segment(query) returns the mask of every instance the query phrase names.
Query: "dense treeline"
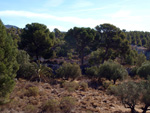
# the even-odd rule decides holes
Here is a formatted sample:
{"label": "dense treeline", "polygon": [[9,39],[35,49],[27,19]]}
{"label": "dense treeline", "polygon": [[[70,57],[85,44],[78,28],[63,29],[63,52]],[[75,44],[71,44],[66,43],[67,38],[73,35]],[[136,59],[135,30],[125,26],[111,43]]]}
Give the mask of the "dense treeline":
{"label": "dense treeline", "polygon": [[150,32],[146,32],[136,31],[128,31],[130,32],[125,32],[127,37],[127,39],[129,42],[131,44],[140,46],[149,47],[150,37]]}

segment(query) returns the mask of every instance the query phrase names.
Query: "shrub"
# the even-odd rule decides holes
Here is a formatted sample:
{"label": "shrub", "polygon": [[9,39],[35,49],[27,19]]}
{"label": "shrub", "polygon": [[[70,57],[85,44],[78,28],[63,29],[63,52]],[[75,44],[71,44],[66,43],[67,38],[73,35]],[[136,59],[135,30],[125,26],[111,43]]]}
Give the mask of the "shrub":
{"label": "shrub", "polygon": [[74,98],[70,97],[66,97],[62,98],[62,99],[60,103],[60,107],[63,113],[69,113],[73,110],[71,109],[74,109],[76,104],[76,100]]}
{"label": "shrub", "polygon": [[146,80],[149,74],[150,76],[150,62],[146,62],[144,63],[143,63],[141,67],[138,68],[137,73],[139,76],[145,78]]}
{"label": "shrub", "polygon": [[85,72],[87,76],[91,78],[99,76],[98,75],[98,67],[96,66],[91,66],[93,67],[86,68],[86,72]]}
{"label": "shrub", "polygon": [[79,65],[74,63],[75,64],[67,63],[63,63],[63,64],[60,68],[56,70],[56,75],[57,73],[58,77],[67,79],[71,78],[74,79],[80,76],[81,76],[81,70]]}
{"label": "shrub", "polygon": [[50,99],[52,100],[48,100],[44,105],[43,104],[42,111],[49,113],[55,113],[60,112],[59,103],[57,100],[53,99]]}
{"label": "shrub", "polygon": [[28,113],[33,113],[38,112],[36,110],[37,108],[31,104],[27,105],[25,108],[25,112]]}
{"label": "shrub", "polygon": [[64,82],[62,85],[67,91],[72,92],[78,89],[79,88],[79,84],[75,82]]}
{"label": "shrub", "polygon": [[131,69],[129,73],[130,76],[133,77],[136,75],[137,75],[137,71],[138,67],[135,67],[131,68]]}
{"label": "shrub", "polygon": [[23,78],[29,80],[30,80],[32,76],[36,74],[35,66],[31,63],[28,62],[28,63],[21,64],[20,67],[20,68],[17,73],[17,78]]}
{"label": "shrub", "polygon": [[108,61],[104,62],[104,64],[100,65],[98,76],[99,74],[99,77],[103,77],[109,80],[113,80],[114,81],[114,85],[117,79],[121,79],[121,80],[125,78],[126,77],[128,73],[127,72],[123,67],[124,66],[120,66],[122,65],[116,63],[112,61]]}
{"label": "shrub", "polygon": [[111,93],[118,97],[121,101],[123,105],[127,108],[130,108],[131,109],[131,113],[135,113],[135,105],[138,103],[140,95],[141,95],[141,87],[138,86],[140,85],[134,82],[126,82],[128,83],[124,83],[117,86],[110,87]]}
{"label": "shrub", "polygon": [[146,56],[145,55],[141,53],[142,54],[138,54],[137,57],[136,62],[136,66],[140,67],[145,61],[146,63]]}
{"label": "shrub", "polygon": [[29,87],[26,92],[25,95],[28,96],[37,96],[39,94],[39,90],[38,87]]}
{"label": "shrub", "polygon": [[106,80],[102,82],[103,87],[106,89],[110,87],[112,85],[113,85],[112,81],[110,81]]}
{"label": "shrub", "polygon": [[149,102],[150,98],[150,80],[148,77],[148,81],[146,81],[142,82],[142,95],[141,102],[145,104],[146,105],[142,108],[143,112],[141,113],[146,113],[146,110],[147,112],[149,105],[150,107],[150,100]]}
{"label": "shrub", "polygon": [[88,84],[86,82],[82,82],[81,81],[80,86],[83,91],[86,91],[88,88]]}

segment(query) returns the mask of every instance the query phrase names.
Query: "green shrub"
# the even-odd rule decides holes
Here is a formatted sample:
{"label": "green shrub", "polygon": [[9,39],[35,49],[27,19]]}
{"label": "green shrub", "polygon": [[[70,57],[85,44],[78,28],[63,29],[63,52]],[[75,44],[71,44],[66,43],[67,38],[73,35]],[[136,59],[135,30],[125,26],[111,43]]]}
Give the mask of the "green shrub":
{"label": "green shrub", "polygon": [[133,76],[137,75],[137,73],[138,67],[135,67],[131,68],[131,70],[129,74],[131,77],[135,77]]}
{"label": "green shrub", "polygon": [[141,67],[138,68],[137,73],[139,76],[145,78],[146,80],[149,74],[150,76],[150,62],[145,62],[147,63],[143,63]]}
{"label": "green shrub", "polygon": [[79,84],[75,82],[64,82],[62,85],[67,91],[72,92],[78,89],[79,88]]}
{"label": "green shrub", "polygon": [[138,102],[141,94],[141,88],[138,83],[133,82],[129,81],[131,82],[128,82],[121,84],[117,86],[110,87],[110,91],[112,95],[113,94],[119,98],[124,106],[131,109],[131,113],[135,113],[135,106]]}
{"label": "green shrub", "polygon": [[57,73],[58,77],[67,79],[71,78],[74,79],[80,76],[81,76],[81,70],[79,65],[74,63],[75,64],[68,63],[64,63],[60,68],[56,70],[56,75]]}
{"label": "green shrub", "polygon": [[30,104],[28,104],[25,108],[25,112],[28,113],[33,113],[37,112],[36,109],[37,109],[34,105]]}
{"label": "green shrub", "polygon": [[143,112],[141,113],[147,113],[145,112],[149,109],[147,108],[150,107],[150,100],[149,102],[150,98],[150,80],[149,76],[147,81],[142,81],[141,84],[142,89],[141,87],[142,91],[141,90],[142,93],[141,98],[142,96],[141,101],[145,106],[142,108]]}
{"label": "green shrub", "polygon": [[83,91],[86,91],[88,88],[88,83],[84,82],[82,82],[81,81],[80,86]]}
{"label": "green shrub", "polygon": [[28,96],[37,96],[39,94],[39,90],[38,87],[29,87],[26,92],[25,95]]}
{"label": "green shrub", "polygon": [[106,80],[102,82],[102,86],[106,89],[110,87],[112,85],[113,85],[112,81],[110,81]]}
{"label": "green shrub", "polygon": [[87,76],[91,78],[99,76],[98,75],[98,67],[96,66],[91,66],[93,67],[86,68],[86,72],[85,72]]}
{"label": "green shrub", "polygon": [[17,77],[20,78],[24,78],[25,79],[30,80],[33,75],[36,75],[36,70],[34,64],[28,62],[28,63],[21,64],[20,67],[20,68],[17,73]]}
{"label": "green shrub", "polygon": [[71,109],[74,109],[76,105],[76,100],[74,98],[70,97],[63,97],[60,103],[60,107],[63,113],[69,113],[73,110]]}
{"label": "green shrub", "polygon": [[42,110],[43,111],[47,113],[55,113],[60,112],[59,103],[57,100],[53,99],[52,99],[50,100],[49,100],[43,105]]}
{"label": "green shrub", "polygon": [[145,61],[146,63],[146,56],[145,55],[141,53],[142,54],[139,54],[137,55],[136,66],[140,67]]}
{"label": "green shrub", "polygon": [[123,80],[128,74],[127,71],[123,68],[124,67],[119,64],[112,61],[107,61],[105,62],[103,63],[105,64],[100,65],[98,76],[99,74],[99,77],[103,77],[109,80],[113,80],[114,81],[114,85],[117,79]]}

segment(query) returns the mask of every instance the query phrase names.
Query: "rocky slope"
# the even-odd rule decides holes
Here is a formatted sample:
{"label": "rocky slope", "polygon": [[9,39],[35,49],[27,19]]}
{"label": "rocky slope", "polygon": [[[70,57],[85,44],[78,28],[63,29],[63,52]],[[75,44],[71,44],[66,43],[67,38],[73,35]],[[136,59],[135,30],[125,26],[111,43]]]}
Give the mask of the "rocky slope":
{"label": "rocky slope", "polygon": [[[5,113],[43,113],[42,110],[42,108],[46,101],[53,98],[54,99],[60,101],[62,97],[69,96],[74,97],[76,100],[76,105],[74,109],[72,109],[71,113],[127,113],[131,110],[127,109],[125,109],[123,105],[113,96],[109,95],[107,95],[105,91],[89,88],[85,91],[80,90],[76,90],[72,92],[69,92],[63,88],[61,88],[59,84],[55,85],[51,85],[47,83],[29,82],[30,81],[20,80],[22,81],[17,81],[16,86],[14,90],[11,95],[11,97],[12,101],[8,104],[1,106],[0,107],[0,112]],[[30,96],[26,94],[26,92],[29,87],[37,87],[39,91],[38,95],[34,96],[30,95]]]}

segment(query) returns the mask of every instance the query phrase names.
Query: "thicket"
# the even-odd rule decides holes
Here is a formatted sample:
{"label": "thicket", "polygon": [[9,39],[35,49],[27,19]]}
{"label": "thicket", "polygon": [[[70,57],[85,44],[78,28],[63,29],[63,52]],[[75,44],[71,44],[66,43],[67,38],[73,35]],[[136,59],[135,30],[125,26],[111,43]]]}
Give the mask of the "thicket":
{"label": "thicket", "polygon": [[70,78],[74,80],[76,78],[82,75],[81,72],[80,66],[79,65],[74,63],[75,64],[67,63],[63,63],[62,66],[58,67],[60,68],[56,70],[57,77],[61,78],[68,79]]}
{"label": "thicket", "polygon": [[107,61],[105,62],[104,63],[104,64],[99,65],[101,66],[94,66],[86,69],[87,76],[88,74],[91,78],[91,76],[101,79],[101,78],[105,78],[109,80],[113,80],[115,85],[116,81],[117,80],[119,80],[117,79],[121,80],[125,79],[128,74],[126,70],[123,66],[119,64],[114,62],[115,61]]}

